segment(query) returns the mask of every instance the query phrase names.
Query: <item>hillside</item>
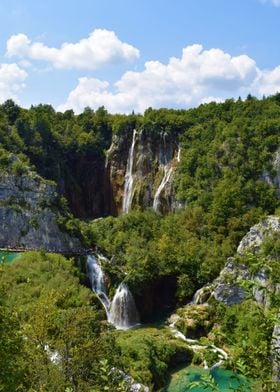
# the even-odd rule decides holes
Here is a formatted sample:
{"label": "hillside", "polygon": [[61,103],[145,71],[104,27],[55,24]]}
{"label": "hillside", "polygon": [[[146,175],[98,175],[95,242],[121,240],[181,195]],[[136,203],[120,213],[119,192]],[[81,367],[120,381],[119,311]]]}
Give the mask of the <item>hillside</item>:
{"label": "hillside", "polygon": [[[190,110],[147,109],[144,114],[111,115],[102,107],[95,111],[88,108],[76,116],[73,111],[57,112],[49,105],[38,105],[25,110],[9,100],[0,106],[0,247],[41,250],[26,254],[9,265],[0,265],[1,295],[1,331],[0,352],[4,359],[0,376],[0,389],[6,392],[40,390],[104,391],[108,386],[113,391],[131,390],[134,380],[156,391],[167,383],[170,372],[180,363],[215,364],[217,359],[210,349],[203,357],[185,341],[180,341],[163,322],[173,313],[172,323],[185,338],[201,339],[199,344],[205,347],[214,344],[230,355],[224,365],[258,381],[264,390],[277,391],[277,374],[279,363],[279,228],[280,176],[280,94],[259,100],[249,95],[246,100],[227,100],[223,103],[209,103]],[[107,322],[112,304],[122,306],[124,295],[134,297],[141,323],[154,326],[132,331],[117,331]],[[63,256],[46,252],[69,254],[82,253],[86,258],[66,260]],[[129,383],[123,383],[123,373],[111,371],[116,368],[134,377]],[[95,252],[89,269],[89,249]],[[195,297],[193,309],[186,305]],[[32,358],[36,358],[36,366],[32,368]]]}

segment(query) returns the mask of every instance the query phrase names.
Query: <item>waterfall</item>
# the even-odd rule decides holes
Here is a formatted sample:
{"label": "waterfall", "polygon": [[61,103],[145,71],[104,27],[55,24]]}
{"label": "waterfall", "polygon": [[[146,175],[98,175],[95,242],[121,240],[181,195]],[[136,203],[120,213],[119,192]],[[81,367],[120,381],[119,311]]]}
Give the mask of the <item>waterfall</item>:
{"label": "waterfall", "polygon": [[[171,165],[172,155],[170,155],[170,150],[168,154],[168,151],[166,141],[167,134],[162,132],[161,137],[161,138],[163,142],[160,149],[159,154],[160,168],[163,168],[163,172],[164,172],[162,179],[158,188],[155,194],[153,202],[153,208],[155,211],[159,211],[160,206],[161,202],[160,200],[161,194],[166,186],[170,180],[170,178],[174,169]],[[176,157],[177,162],[180,162],[180,148],[178,145],[177,159]]]}
{"label": "waterfall", "polygon": [[[105,277],[101,267],[97,259],[94,255],[88,255],[86,262],[86,272],[91,284],[91,289],[96,293],[106,312],[108,322],[114,325],[118,329],[127,329],[139,323],[139,318],[134,299],[127,285],[122,282],[117,289],[112,302],[110,300],[107,296],[105,285]],[[98,258],[102,260],[107,259],[99,255]]]}
{"label": "waterfall", "polygon": [[123,213],[128,213],[131,206],[133,193],[133,180],[134,182],[133,173],[134,151],[135,147],[137,131],[134,128],[132,142],[129,152],[129,153],[126,170],[125,179],[124,191],[123,198],[122,209]]}
{"label": "waterfall", "polygon": [[105,279],[104,274],[100,265],[97,261],[96,257],[93,255],[89,255],[87,256],[86,265],[86,272],[91,284],[91,288],[97,295],[105,309],[108,319],[110,305],[110,301],[108,297],[107,297],[105,285]]}
{"label": "waterfall", "polygon": [[127,329],[139,323],[139,317],[133,297],[126,284],[121,283],[116,292],[111,304],[110,308],[109,317],[109,321],[118,329]]}
{"label": "waterfall", "polygon": [[153,209],[156,211],[158,211],[160,206],[160,198],[161,194],[169,180],[171,176],[173,169],[173,167],[168,167],[167,163],[165,166],[164,164],[164,175],[160,184],[155,194],[153,202]]}
{"label": "waterfall", "polygon": [[181,158],[181,150],[180,146],[178,146],[177,159],[178,164],[179,163]]}
{"label": "waterfall", "polygon": [[87,276],[89,277],[92,291],[93,291],[98,294],[100,293],[104,293],[105,291],[104,274],[100,266],[97,262],[97,261],[96,257],[92,255],[88,255],[87,257],[86,268]]}

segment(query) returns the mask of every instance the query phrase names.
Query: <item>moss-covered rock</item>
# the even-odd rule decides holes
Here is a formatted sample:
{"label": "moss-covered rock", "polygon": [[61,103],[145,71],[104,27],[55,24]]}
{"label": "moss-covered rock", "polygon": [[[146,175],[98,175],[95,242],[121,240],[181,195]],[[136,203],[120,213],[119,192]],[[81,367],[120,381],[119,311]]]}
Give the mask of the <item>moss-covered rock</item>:
{"label": "moss-covered rock", "polygon": [[211,328],[213,324],[213,320],[211,308],[208,304],[202,304],[198,305],[189,305],[183,308],[179,308],[176,313],[176,315],[171,316],[169,320],[170,323],[187,337],[192,338],[196,338],[207,335]]}
{"label": "moss-covered rock", "polygon": [[186,364],[191,363],[193,355],[192,349],[188,347],[184,341],[174,338],[168,328],[163,328],[159,329],[151,327],[123,331],[116,331],[117,343],[121,352],[124,371],[129,374],[137,381],[149,386],[158,388],[166,383],[170,369],[174,368],[182,363]]}

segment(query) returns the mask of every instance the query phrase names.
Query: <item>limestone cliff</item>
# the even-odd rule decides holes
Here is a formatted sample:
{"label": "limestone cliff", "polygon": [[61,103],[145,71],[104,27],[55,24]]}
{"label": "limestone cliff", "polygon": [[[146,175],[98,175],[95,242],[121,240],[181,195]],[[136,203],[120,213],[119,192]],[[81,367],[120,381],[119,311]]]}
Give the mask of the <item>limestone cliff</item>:
{"label": "limestone cliff", "polygon": [[[13,248],[22,247],[26,249],[36,249],[43,247],[48,251],[52,251],[66,253],[79,252],[82,248],[80,241],[72,237],[60,229],[57,223],[57,214],[56,205],[57,201],[56,184],[45,180],[30,170],[25,170],[16,174],[8,170],[0,172],[0,247],[4,248],[8,247]],[[13,155],[13,161],[18,160]]]}
{"label": "limestone cliff", "polygon": [[177,138],[163,131],[156,134],[147,133],[144,127],[139,129],[126,129],[122,133],[114,135],[111,147],[107,153],[107,169],[109,174],[112,192],[111,198],[114,202],[113,208],[115,213],[127,212],[132,208],[137,208],[144,209],[148,207],[152,207],[157,211],[165,213],[173,210],[180,204],[176,201],[175,194],[174,183],[175,171],[177,163],[180,159],[180,151]]}
{"label": "limestone cliff", "polygon": [[[271,276],[268,268],[261,267],[253,272],[250,263],[250,255],[248,264],[242,262],[242,256],[259,253],[262,243],[268,238],[276,234],[280,234],[280,217],[274,216],[269,216],[261,222],[253,226],[247,234],[243,238],[238,246],[237,253],[241,258],[229,258],[225,266],[216,280],[212,283],[202,288],[195,294],[193,303],[197,304],[206,303],[212,298],[219,302],[231,305],[240,303],[249,296],[239,281],[250,281],[254,282],[253,295],[256,302],[262,305],[266,308],[270,307],[270,299],[271,295],[279,295],[280,289],[280,283]],[[279,371],[280,367],[280,317],[279,322],[275,324],[271,342],[273,366],[273,377],[275,381],[280,382],[280,375]]]}

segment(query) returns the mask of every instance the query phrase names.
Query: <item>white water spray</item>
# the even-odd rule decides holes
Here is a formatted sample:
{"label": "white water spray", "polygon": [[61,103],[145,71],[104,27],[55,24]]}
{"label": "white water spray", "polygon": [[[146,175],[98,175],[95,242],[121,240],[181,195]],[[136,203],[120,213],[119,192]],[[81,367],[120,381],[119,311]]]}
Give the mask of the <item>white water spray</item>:
{"label": "white water spray", "polygon": [[[86,263],[86,272],[91,284],[91,289],[96,293],[106,312],[108,322],[112,323],[117,329],[127,329],[139,323],[139,317],[133,297],[127,285],[122,282],[117,289],[112,302],[110,300],[107,296],[105,284],[105,277],[100,264],[94,255],[88,255]],[[99,260],[106,259],[102,256],[98,256]]]}
{"label": "white water spray", "polygon": [[161,203],[160,201],[160,197],[162,192],[169,181],[172,173],[173,171],[173,167],[168,167],[167,163],[165,166],[164,164],[164,175],[160,184],[155,194],[153,202],[153,209],[156,211],[158,211]]}
{"label": "white water spray", "polygon": [[129,152],[129,153],[126,170],[125,179],[124,192],[123,197],[122,210],[125,214],[129,212],[131,206],[133,194],[133,185],[134,179],[133,174],[134,152],[136,140],[137,131],[134,128],[132,142]]}
{"label": "white water spray", "polygon": [[96,293],[106,312],[107,318],[109,317],[110,301],[108,297],[107,296],[105,285],[105,278],[104,274],[100,265],[97,261],[96,257],[92,255],[88,255],[87,257],[86,264],[86,272],[91,284],[91,289]]}
{"label": "white water spray", "polygon": [[127,329],[139,324],[139,317],[133,297],[126,284],[121,283],[117,290],[110,307],[109,320],[117,329]]}
{"label": "white water spray", "polygon": [[178,164],[180,162],[181,154],[181,150],[180,146],[178,146],[177,159]]}

